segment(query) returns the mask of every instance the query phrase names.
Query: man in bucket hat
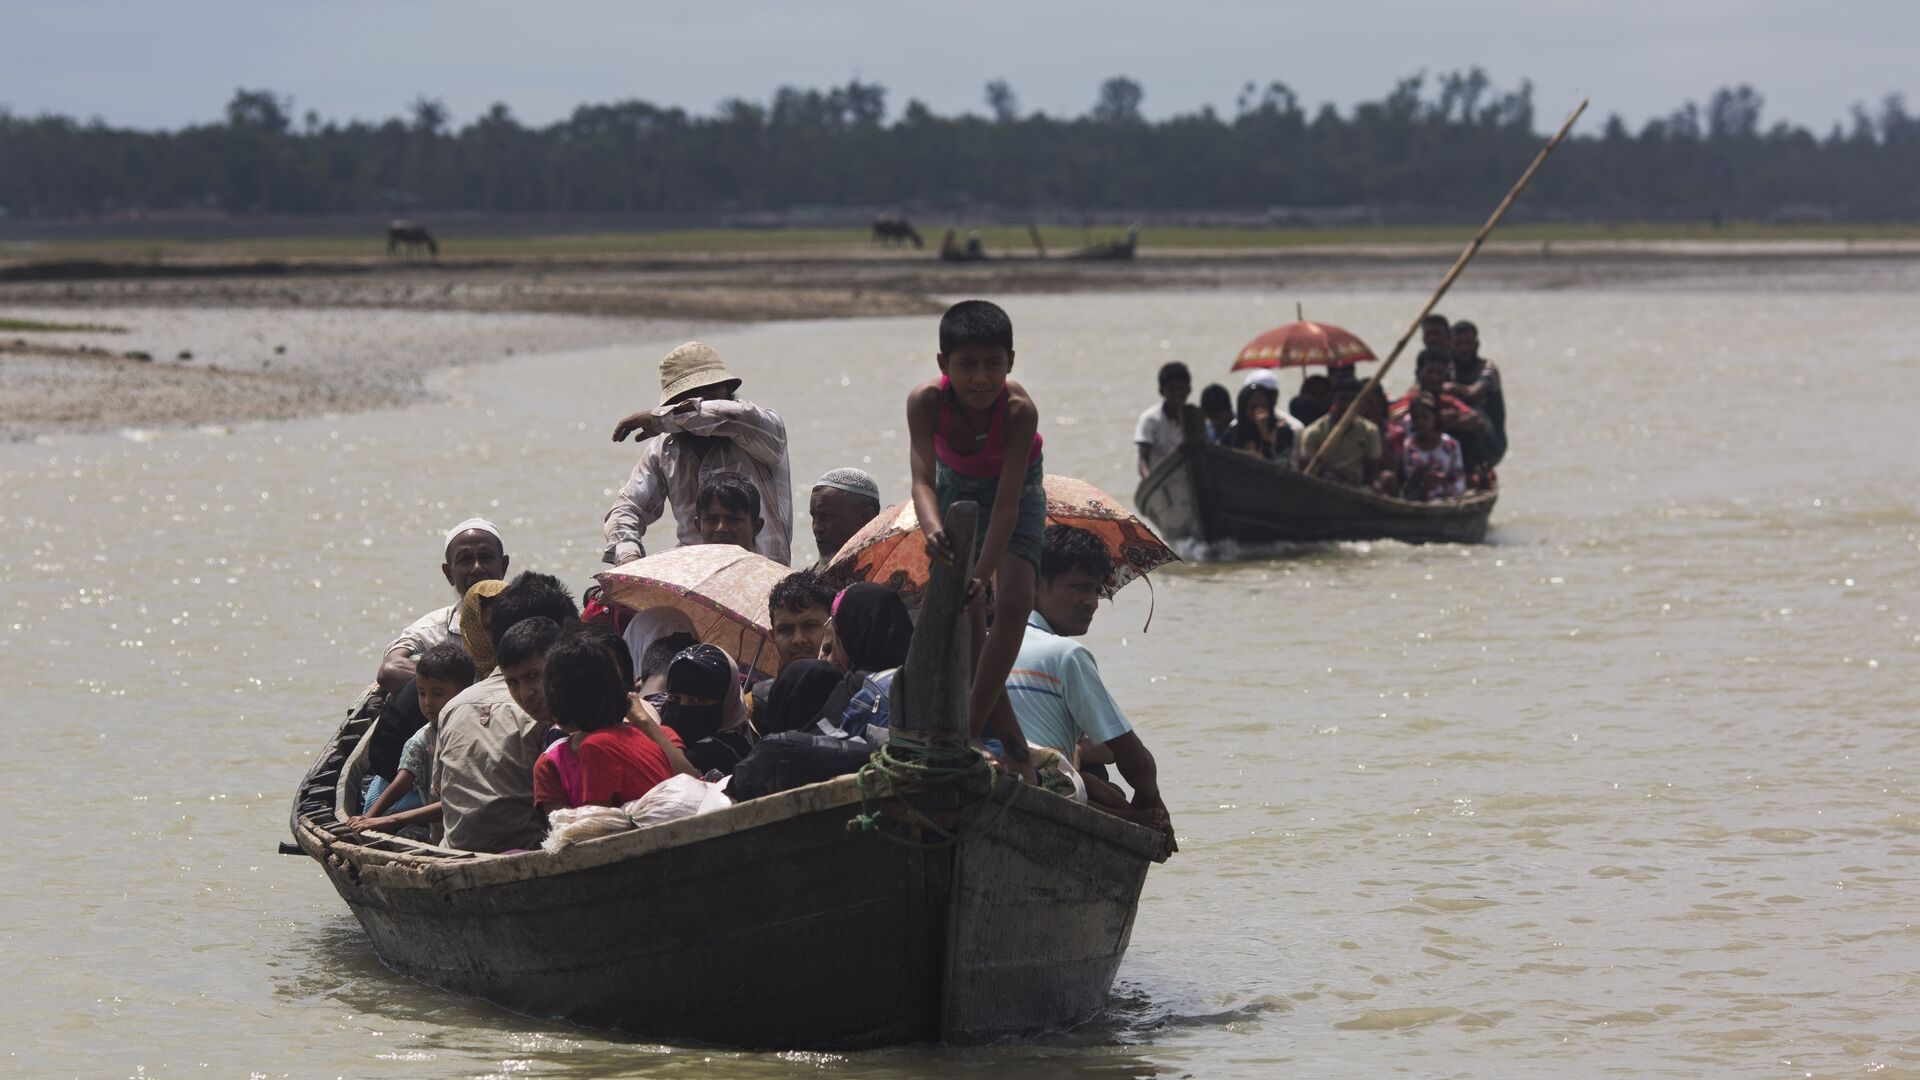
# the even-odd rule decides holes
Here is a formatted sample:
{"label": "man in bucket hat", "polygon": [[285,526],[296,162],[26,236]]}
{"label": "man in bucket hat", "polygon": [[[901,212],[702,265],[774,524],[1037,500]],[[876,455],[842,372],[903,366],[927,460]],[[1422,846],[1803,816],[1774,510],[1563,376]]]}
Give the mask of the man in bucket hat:
{"label": "man in bucket hat", "polygon": [[670,352],[660,363],[662,391],[660,406],[626,416],[612,432],[616,443],[636,434],[642,441],[641,457],[605,519],[603,560],[616,565],[645,555],[642,535],[672,504],[679,545],[702,543],[697,522],[697,494],[707,478],[731,472],[758,490],[765,524],[755,541],[753,550],[783,564],[789,562],[792,518],[790,472],[785,426],[776,412],[733,397],[742,380],[728,372],[714,348],[691,341]]}

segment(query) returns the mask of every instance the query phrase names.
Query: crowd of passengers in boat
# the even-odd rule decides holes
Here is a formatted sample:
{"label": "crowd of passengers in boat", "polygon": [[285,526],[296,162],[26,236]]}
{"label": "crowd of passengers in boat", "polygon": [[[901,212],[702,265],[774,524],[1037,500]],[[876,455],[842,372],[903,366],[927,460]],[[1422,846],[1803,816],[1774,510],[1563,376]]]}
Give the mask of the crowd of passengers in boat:
{"label": "crowd of passengers in boat", "polygon": [[[808,510],[821,561],[783,577],[763,600],[776,656],[765,675],[718,643],[697,641],[688,617],[672,607],[630,612],[589,591],[580,603],[555,575],[528,570],[511,576],[508,542],[494,522],[473,517],[445,531],[440,570],[456,599],[407,625],[382,656],[375,679],[385,698],[367,743],[363,812],[347,823],[358,831],[399,833],[465,851],[508,853],[538,848],[567,813],[594,806],[629,807],[685,776],[735,802],[856,771],[890,735],[890,689],[916,629],[903,596],[882,583],[830,584],[826,564],[884,506],[876,480],[858,468],[828,471],[811,489]],[[938,377],[911,389],[907,403],[913,501],[930,554],[967,566],[975,664],[967,711],[974,743],[998,768],[1064,796],[1173,836],[1151,754],[1104,684],[1091,652],[1080,641],[1114,572],[1113,555],[1086,529],[1046,523],[1038,408],[1015,379],[1012,320],[989,301],[962,301],[939,322]],[[789,564],[793,515],[785,424],[775,412],[739,396],[741,384],[711,347],[690,342],[660,361],[661,403],[618,421],[613,439],[642,438],[640,458],[602,522],[603,562],[622,565],[644,557],[646,529],[671,511],[679,545],[731,544]],[[955,551],[942,526],[945,509],[961,499],[978,502],[982,515],[973,551]]]}
{"label": "crowd of passengers in boat", "polygon": [[[1350,365],[1307,376],[1285,410],[1279,408],[1280,385],[1273,369],[1250,370],[1235,399],[1224,385],[1212,384],[1200,392],[1199,407],[1209,441],[1291,469],[1302,469],[1320,455],[1316,476],[1412,501],[1428,502],[1495,488],[1496,467],[1506,452],[1505,405],[1498,366],[1480,355],[1476,324],[1433,314],[1424,319],[1413,387],[1390,403],[1378,383],[1363,388]],[[1159,369],[1160,402],[1143,411],[1134,434],[1141,477],[1184,441],[1182,414],[1192,394],[1193,378],[1185,363],[1171,362]],[[1356,416],[1332,446],[1326,445],[1340,417],[1357,398]]]}

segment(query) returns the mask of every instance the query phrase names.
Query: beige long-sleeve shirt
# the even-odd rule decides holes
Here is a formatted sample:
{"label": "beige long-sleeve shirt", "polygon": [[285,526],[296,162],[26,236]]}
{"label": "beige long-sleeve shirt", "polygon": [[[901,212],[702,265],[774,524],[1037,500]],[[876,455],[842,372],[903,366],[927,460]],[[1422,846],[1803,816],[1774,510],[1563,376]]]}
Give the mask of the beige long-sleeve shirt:
{"label": "beige long-sleeve shirt", "polygon": [[[647,527],[661,517],[670,502],[676,519],[678,544],[699,543],[695,504],[701,484],[713,474],[731,472],[753,484],[760,494],[763,525],[754,550],[782,564],[789,563],[793,514],[789,462],[785,425],[776,412],[741,400],[710,400],[685,413],[657,410],[667,434],[648,438],[642,445],[640,459],[604,520],[603,561],[614,562],[615,546],[628,541],[640,546]],[[702,456],[685,436],[715,436]]]}

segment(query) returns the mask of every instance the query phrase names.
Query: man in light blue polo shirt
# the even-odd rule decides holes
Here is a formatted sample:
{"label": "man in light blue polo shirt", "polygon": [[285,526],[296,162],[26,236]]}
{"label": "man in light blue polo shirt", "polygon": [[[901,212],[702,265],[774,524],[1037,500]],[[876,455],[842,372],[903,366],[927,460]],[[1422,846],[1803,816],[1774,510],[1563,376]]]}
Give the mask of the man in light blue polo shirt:
{"label": "man in light blue polo shirt", "polygon": [[1029,743],[1057,750],[1073,760],[1082,738],[1110,753],[1115,767],[1135,792],[1130,803],[1115,785],[1085,775],[1090,805],[1165,832],[1170,850],[1177,850],[1168,815],[1158,789],[1156,763],[1104,686],[1091,651],[1072,639],[1086,633],[1114,566],[1102,542],[1087,530],[1055,524],[1046,529],[1032,615],[1006,688],[1014,710]]}

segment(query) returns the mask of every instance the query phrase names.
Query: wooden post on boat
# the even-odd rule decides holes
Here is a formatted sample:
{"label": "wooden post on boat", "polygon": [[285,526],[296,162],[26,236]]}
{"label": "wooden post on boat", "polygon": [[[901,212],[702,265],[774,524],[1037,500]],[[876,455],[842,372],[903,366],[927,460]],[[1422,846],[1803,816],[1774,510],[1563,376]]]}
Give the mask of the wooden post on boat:
{"label": "wooden post on boat", "polygon": [[[966,604],[969,576],[960,565],[933,559],[906,661],[892,687],[891,724],[896,730],[911,732],[932,743],[963,747],[970,743],[971,635]],[[973,552],[978,528],[979,506],[964,500],[948,508],[944,524],[947,537],[955,552]]]}
{"label": "wooden post on boat", "polygon": [[1198,406],[1187,404],[1182,408],[1182,425],[1183,437],[1181,451],[1192,491],[1191,502],[1195,533],[1203,543],[1214,543],[1218,538],[1213,511],[1206,448],[1210,441],[1207,432],[1207,421]]}
{"label": "wooden post on boat", "polygon": [[1355,418],[1360,401],[1382,380],[1414,334],[1419,332],[1426,317],[1439,302],[1552,152],[1564,139],[1587,106],[1589,101],[1583,99],[1528,167],[1485,224],[1462,252],[1380,367],[1355,396],[1329,432],[1314,456],[1302,469],[1303,475],[1312,476],[1325,456],[1340,439]]}

